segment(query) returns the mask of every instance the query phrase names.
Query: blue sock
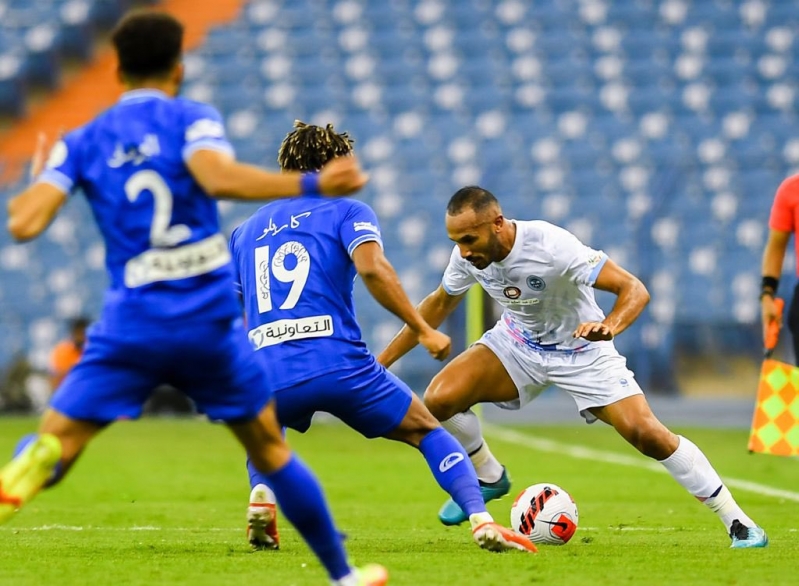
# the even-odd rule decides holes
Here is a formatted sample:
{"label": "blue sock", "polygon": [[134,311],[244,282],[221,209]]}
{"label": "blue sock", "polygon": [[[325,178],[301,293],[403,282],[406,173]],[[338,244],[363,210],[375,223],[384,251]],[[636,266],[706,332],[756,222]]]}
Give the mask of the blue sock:
{"label": "blue sock", "polygon": [[426,460],[438,484],[445,490],[467,515],[486,512],[486,507],[482,497],[476,472],[467,454],[457,440],[447,431],[443,427],[439,427],[424,437],[420,443],[419,448]]}
{"label": "blue sock", "polygon": [[335,527],[320,485],[312,473],[295,454],[283,468],[266,476],[283,513],[302,536],[326,569],[332,580],[337,580],[347,575],[352,571],[343,546],[343,537]]}
{"label": "blue sock", "polygon": [[[30,433],[21,438],[15,447],[13,454],[13,458],[15,458],[21,454],[28,445],[38,437],[38,433]],[[45,485],[45,488],[53,485],[60,481],[62,476],[62,463],[58,462],[51,477]]]}
{"label": "blue sock", "polygon": [[248,456],[246,464],[249,476],[250,486],[252,490],[257,484],[263,484],[267,486],[271,489],[272,488],[269,477],[265,474],[259,471],[252,463]]}

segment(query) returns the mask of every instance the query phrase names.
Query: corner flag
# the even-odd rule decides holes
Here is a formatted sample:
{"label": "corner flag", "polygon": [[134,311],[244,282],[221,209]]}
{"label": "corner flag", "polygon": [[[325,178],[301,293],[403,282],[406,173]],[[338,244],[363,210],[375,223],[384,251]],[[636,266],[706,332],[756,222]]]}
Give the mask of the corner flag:
{"label": "corner flag", "polygon": [[[785,456],[799,456],[799,368],[771,359],[771,353],[776,345],[780,326],[775,322],[769,325],[765,351],[766,358],[762,366],[756,402],[752,421],[748,446],[749,451],[753,452]],[[783,299],[775,299],[778,311],[782,312],[784,304]]]}

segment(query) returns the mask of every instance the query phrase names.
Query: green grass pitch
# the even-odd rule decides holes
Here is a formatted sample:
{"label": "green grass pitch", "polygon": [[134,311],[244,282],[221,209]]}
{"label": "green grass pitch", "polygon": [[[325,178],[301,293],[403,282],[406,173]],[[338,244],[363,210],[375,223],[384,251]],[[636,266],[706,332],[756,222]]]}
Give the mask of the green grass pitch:
{"label": "green grass pitch", "polygon": [[[493,438],[492,451],[508,466],[514,481],[513,494],[536,482],[555,482],[572,493],[579,507],[580,527],[569,545],[541,547],[539,555],[487,553],[476,548],[466,527],[444,528],[435,517],[445,495],[437,488],[420,455],[411,448],[381,440],[367,441],[339,425],[316,425],[306,436],[290,434],[290,442],[321,478],[339,526],[348,534],[349,553],[356,563],[379,562],[389,567],[393,586],[511,586],[538,584],[580,585],[799,584],[799,502],[737,489],[732,491],[746,510],[767,529],[772,542],[766,550],[730,550],[727,536],[717,518],[689,496],[669,477],[644,468],[581,459]],[[319,585],[328,583],[320,566],[287,523],[281,524],[282,548],[279,552],[250,552],[244,536],[244,515],[249,490],[241,451],[225,429],[195,420],[148,420],[117,425],[100,435],[62,485],[41,495],[0,530],[0,585],[129,585]],[[745,431],[681,429],[705,451],[722,476],[754,482],[789,491],[799,491],[799,460],[747,454]],[[606,426],[514,428],[517,433],[632,457],[646,463]],[[0,453],[9,455],[17,438],[36,424],[31,419],[0,419]],[[510,497],[488,505],[496,519],[507,525]]]}

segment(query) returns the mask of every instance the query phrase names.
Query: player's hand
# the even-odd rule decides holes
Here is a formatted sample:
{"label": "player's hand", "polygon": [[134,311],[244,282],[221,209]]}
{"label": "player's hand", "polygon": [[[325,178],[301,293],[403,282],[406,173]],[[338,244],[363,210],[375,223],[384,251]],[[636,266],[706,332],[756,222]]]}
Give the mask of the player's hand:
{"label": "player's hand", "polygon": [[589,341],[605,341],[612,340],[614,336],[612,331],[608,325],[600,322],[585,322],[580,324],[573,333],[573,338],[583,338]]}
{"label": "player's hand", "polygon": [[451,349],[451,340],[449,336],[432,328],[430,328],[419,334],[418,339],[420,344],[425,347],[431,356],[438,360],[444,360],[449,356]]}
{"label": "player's hand", "polygon": [[369,177],[360,167],[356,156],[347,156],[345,157],[338,157],[332,160],[325,165],[320,172],[319,177],[319,185],[321,193],[325,195],[334,196],[346,195],[359,190],[368,182]]}
{"label": "player's hand", "polygon": [[769,326],[772,322],[776,321],[780,329],[782,326],[782,312],[778,312],[775,303],[774,297],[769,295],[764,295],[761,299],[762,327],[764,346],[767,340]]}

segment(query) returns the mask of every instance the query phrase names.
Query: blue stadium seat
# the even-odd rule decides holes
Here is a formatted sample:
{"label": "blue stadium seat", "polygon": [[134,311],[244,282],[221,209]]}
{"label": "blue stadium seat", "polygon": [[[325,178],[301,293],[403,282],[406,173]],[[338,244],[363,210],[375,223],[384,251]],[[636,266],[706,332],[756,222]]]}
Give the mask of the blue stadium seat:
{"label": "blue stadium seat", "polygon": [[706,27],[714,31],[714,37],[716,32],[728,30],[734,28],[738,28],[740,21],[738,6],[733,3],[727,4],[715,3],[694,3],[690,8],[690,18],[693,23]]}
{"label": "blue stadium seat", "polygon": [[[24,91],[24,84],[22,79],[14,71],[11,76],[7,78],[0,78],[0,111],[8,115],[16,116],[20,116],[25,112]],[[0,56],[1,61],[4,56]]]}
{"label": "blue stadium seat", "polygon": [[654,85],[659,84],[667,83],[671,81],[673,77],[673,71],[671,66],[661,62],[636,58],[632,58],[625,61],[623,68],[623,79],[628,83],[636,87],[636,94],[639,88],[643,90]]}
{"label": "blue stadium seat", "polygon": [[792,3],[788,3],[775,1],[769,3],[763,28],[775,26],[787,26],[796,31],[799,24],[799,17]]}
{"label": "blue stadium seat", "polygon": [[[699,283],[701,287],[677,287],[674,322],[729,323],[737,320],[728,275],[746,270],[757,273],[756,235],[741,245],[738,230],[745,220],[766,221],[773,192],[787,173],[799,168],[799,146],[790,146],[797,134],[793,80],[799,77],[799,41],[786,48],[775,44],[768,31],[779,26],[796,35],[799,16],[793,3],[765,0],[764,22],[746,21],[740,2],[686,2],[685,18],[669,21],[663,2],[602,2],[606,10],[591,21],[580,3],[541,0],[537,2],[323,2],[300,0],[290,2],[249,3],[235,21],[213,29],[192,56],[205,65],[187,81],[187,92],[207,93],[226,118],[229,132],[241,159],[273,165],[278,145],[295,118],[329,117],[356,139],[359,153],[376,139],[389,141],[389,153],[363,159],[375,173],[363,201],[385,205],[384,233],[400,274],[411,274],[420,290],[434,287],[439,275],[430,266],[419,267],[419,247],[447,245],[440,223],[441,211],[453,190],[472,177],[499,194],[507,213],[523,218],[549,214],[564,226],[579,218],[606,227],[591,236],[596,245],[626,253],[624,262],[649,278],[661,269],[671,271],[677,283]],[[62,3],[9,0],[0,29],[0,111],[20,116],[29,84],[57,85],[62,57],[89,58],[94,31],[107,29],[131,4],[130,0],[88,0],[88,14],[65,14]],[[96,241],[96,232],[81,230],[70,245],[56,248],[46,241],[34,248],[42,261],[27,271],[2,266],[2,249],[11,242],[0,235],[0,276],[7,285],[0,300],[0,331],[11,327],[30,348],[23,322],[43,311],[56,315],[59,300],[46,298],[49,270],[80,264]],[[674,331],[650,316],[624,339],[631,356],[653,356],[650,373],[673,353]],[[431,230],[410,243],[402,221],[417,213],[429,219]],[[96,267],[83,271],[87,304],[98,303],[102,284]],[[701,247],[716,247],[718,263],[696,275],[687,260],[694,252],[704,264]],[[653,237],[653,225],[671,217],[678,227],[674,245]],[[736,200],[732,216],[714,220],[713,200],[726,192]],[[363,313],[375,329],[391,327],[391,319],[370,300]],[[665,328],[662,346],[641,350],[648,326]],[[71,221],[89,224],[88,208],[70,205],[65,211]],[[237,206],[223,214],[228,228],[246,216],[249,208]],[[386,200],[397,195],[412,204],[393,211]],[[425,372],[423,362],[409,360],[408,372]],[[8,326],[7,315],[22,316],[18,326]],[[748,124],[735,126],[738,113],[748,116]],[[370,345],[380,336],[367,330]]]}

